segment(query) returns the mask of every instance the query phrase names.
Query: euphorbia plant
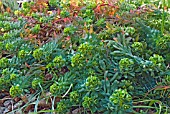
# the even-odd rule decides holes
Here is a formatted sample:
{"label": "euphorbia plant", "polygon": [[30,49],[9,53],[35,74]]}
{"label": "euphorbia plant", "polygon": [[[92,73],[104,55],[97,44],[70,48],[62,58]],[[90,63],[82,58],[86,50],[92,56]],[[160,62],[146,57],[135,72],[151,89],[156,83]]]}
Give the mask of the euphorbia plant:
{"label": "euphorbia plant", "polygon": [[129,95],[126,89],[124,90],[120,89],[116,89],[118,90],[115,90],[113,94],[111,95],[109,99],[110,99],[111,102],[115,108],[112,109],[117,113],[126,113],[131,112],[132,108],[132,99],[131,95]]}
{"label": "euphorbia plant", "polygon": [[[42,97],[52,97],[52,112],[62,113],[66,113],[73,109],[81,109],[86,113],[104,113],[108,114],[121,113],[132,113],[138,110],[132,108],[139,108],[138,104],[145,108],[153,106],[152,111],[155,113],[158,105],[154,100],[159,101],[159,106],[163,105],[167,107],[169,105],[168,100],[169,69],[168,65],[169,49],[169,40],[168,31],[165,35],[161,34],[159,29],[153,25],[149,27],[149,23],[153,22],[146,19],[154,20],[148,16],[154,13],[152,11],[147,13],[148,8],[144,9],[138,8],[132,4],[128,4],[121,1],[113,4],[105,2],[97,3],[90,1],[79,4],[68,3],[66,4],[61,3],[55,4],[58,0],[50,0],[50,4],[52,4],[56,7],[53,12],[47,12],[48,7],[45,0],[41,0],[33,4],[31,3],[24,3],[23,8],[20,13],[16,11],[15,17],[11,18],[9,13],[0,15],[0,63],[0,88],[9,91],[12,97],[28,94],[32,94],[32,88],[41,99]],[[152,101],[151,103],[141,103],[143,99],[148,99]],[[23,16],[22,11],[26,11]],[[164,92],[167,94],[159,95]],[[167,110],[161,109],[162,112]],[[43,93],[48,93],[48,96]],[[55,97],[58,101],[56,102]]]}

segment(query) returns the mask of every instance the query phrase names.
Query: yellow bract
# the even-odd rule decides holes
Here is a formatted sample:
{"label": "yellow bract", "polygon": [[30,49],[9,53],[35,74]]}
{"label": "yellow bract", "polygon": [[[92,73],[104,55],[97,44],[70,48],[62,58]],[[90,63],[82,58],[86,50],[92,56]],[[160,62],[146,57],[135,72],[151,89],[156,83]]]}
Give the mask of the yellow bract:
{"label": "yellow bract", "polygon": [[44,5],[47,9],[48,5],[47,3],[43,3],[43,7]]}
{"label": "yellow bract", "polygon": [[[102,3],[102,0],[70,0],[70,4],[76,6],[78,6],[82,3],[94,3],[98,4]],[[108,2],[108,0],[103,0],[106,2]],[[64,0],[64,4],[66,1],[67,0]]]}
{"label": "yellow bract", "polygon": [[5,31],[4,28],[1,28],[1,31],[4,32]]}
{"label": "yellow bract", "polygon": [[2,2],[0,0],[0,8],[2,6]]}
{"label": "yellow bract", "polygon": [[18,10],[17,10],[13,12],[15,13],[13,14],[18,15],[22,13]]}
{"label": "yellow bract", "polygon": [[52,14],[54,13],[51,11],[46,12],[51,15]]}

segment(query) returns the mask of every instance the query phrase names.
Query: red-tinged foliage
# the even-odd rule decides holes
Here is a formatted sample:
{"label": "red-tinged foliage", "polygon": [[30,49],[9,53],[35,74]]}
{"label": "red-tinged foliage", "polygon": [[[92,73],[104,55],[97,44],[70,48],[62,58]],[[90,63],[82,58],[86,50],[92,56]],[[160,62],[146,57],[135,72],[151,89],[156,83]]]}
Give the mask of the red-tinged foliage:
{"label": "red-tinged foliage", "polygon": [[103,3],[102,4],[98,4],[96,7],[95,9],[94,7],[94,10],[97,16],[101,16],[99,15],[103,14],[103,11],[105,16],[110,16],[111,17],[115,15],[115,14],[119,9],[119,7],[115,5]]}

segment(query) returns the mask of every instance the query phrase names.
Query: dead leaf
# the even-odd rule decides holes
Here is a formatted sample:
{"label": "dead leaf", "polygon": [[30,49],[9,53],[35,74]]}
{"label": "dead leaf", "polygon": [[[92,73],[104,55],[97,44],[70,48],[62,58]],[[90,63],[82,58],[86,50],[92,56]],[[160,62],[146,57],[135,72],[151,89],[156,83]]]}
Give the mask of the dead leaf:
{"label": "dead leaf", "polygon": [[89,33],[92,34],[93,32],[93,26],[91,24],[90,27]]}
{"label": "dead leaf", "polygon": [[118,42],[118,39],[117,38],[113,38],[114,41]]}
{"label": "dead leaf", "polygon": [[25,62],[25,66],[30,69],[30,65],[29,64]]}
{"label": "dead leaf", "polygon": [[14,100],[16,102],[20,101],[22,99],[18,97],[15,97]]}
{"label": "dead leaf", "polygon": [[27,95],[23,95],[25,96],[21,96],[22,101],[25,103],[29,102],[28,101]]}
{"label": "dead leaf", "polygon": [[10,7],[7,7],[6,10],[9,14],[11,11]]}
{"label": "dead leaf", "polygon": [[55,31],[53,33],[55,39],[57,36],[57,35]]}

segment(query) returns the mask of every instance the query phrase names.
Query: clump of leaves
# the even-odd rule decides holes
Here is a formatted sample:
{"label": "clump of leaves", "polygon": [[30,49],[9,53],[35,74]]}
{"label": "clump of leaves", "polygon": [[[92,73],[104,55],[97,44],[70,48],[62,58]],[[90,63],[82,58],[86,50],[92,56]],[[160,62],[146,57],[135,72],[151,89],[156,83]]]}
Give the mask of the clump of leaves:
{"label": "clump of leaves", "polygon": [[[56,112],[66,114],[70,109],[81,108],[86,113],[129,113],[139,112],[137,108],[147,108],[155,113],[159,111],[168,112],[163,107],[160,111],[160,106],[168,108],[169,94],[169,65],[169,35],[167,31],[161,35],[160,29],[156,29],[155,25],[149,26],[149,22],[146,18],[153,19],[148,16],[154,12],[145,7],[138,7],[121,1],[114,3],[102,1],[97,3],[91,1],[80,3],[76,2],[76,4],[65,2],[60,2],[57,0],[50,0],[48,3],[54,7],[53,11],[47,11],[49,7],[46,0],[40,0],[35,3],[23,3],[21,11],[16,11],[14,17],[10,17],[10,13],[0,14],[0,90],[4,89],[8,91],[12,97],[17,97],[24,94],[30,94],[32,89],[37,92],[40,98],[49,92],[52,100],[52,108]],[[55,97],[60,101],[55,102]],[[140,100],[149,101],[144,103]]]}

